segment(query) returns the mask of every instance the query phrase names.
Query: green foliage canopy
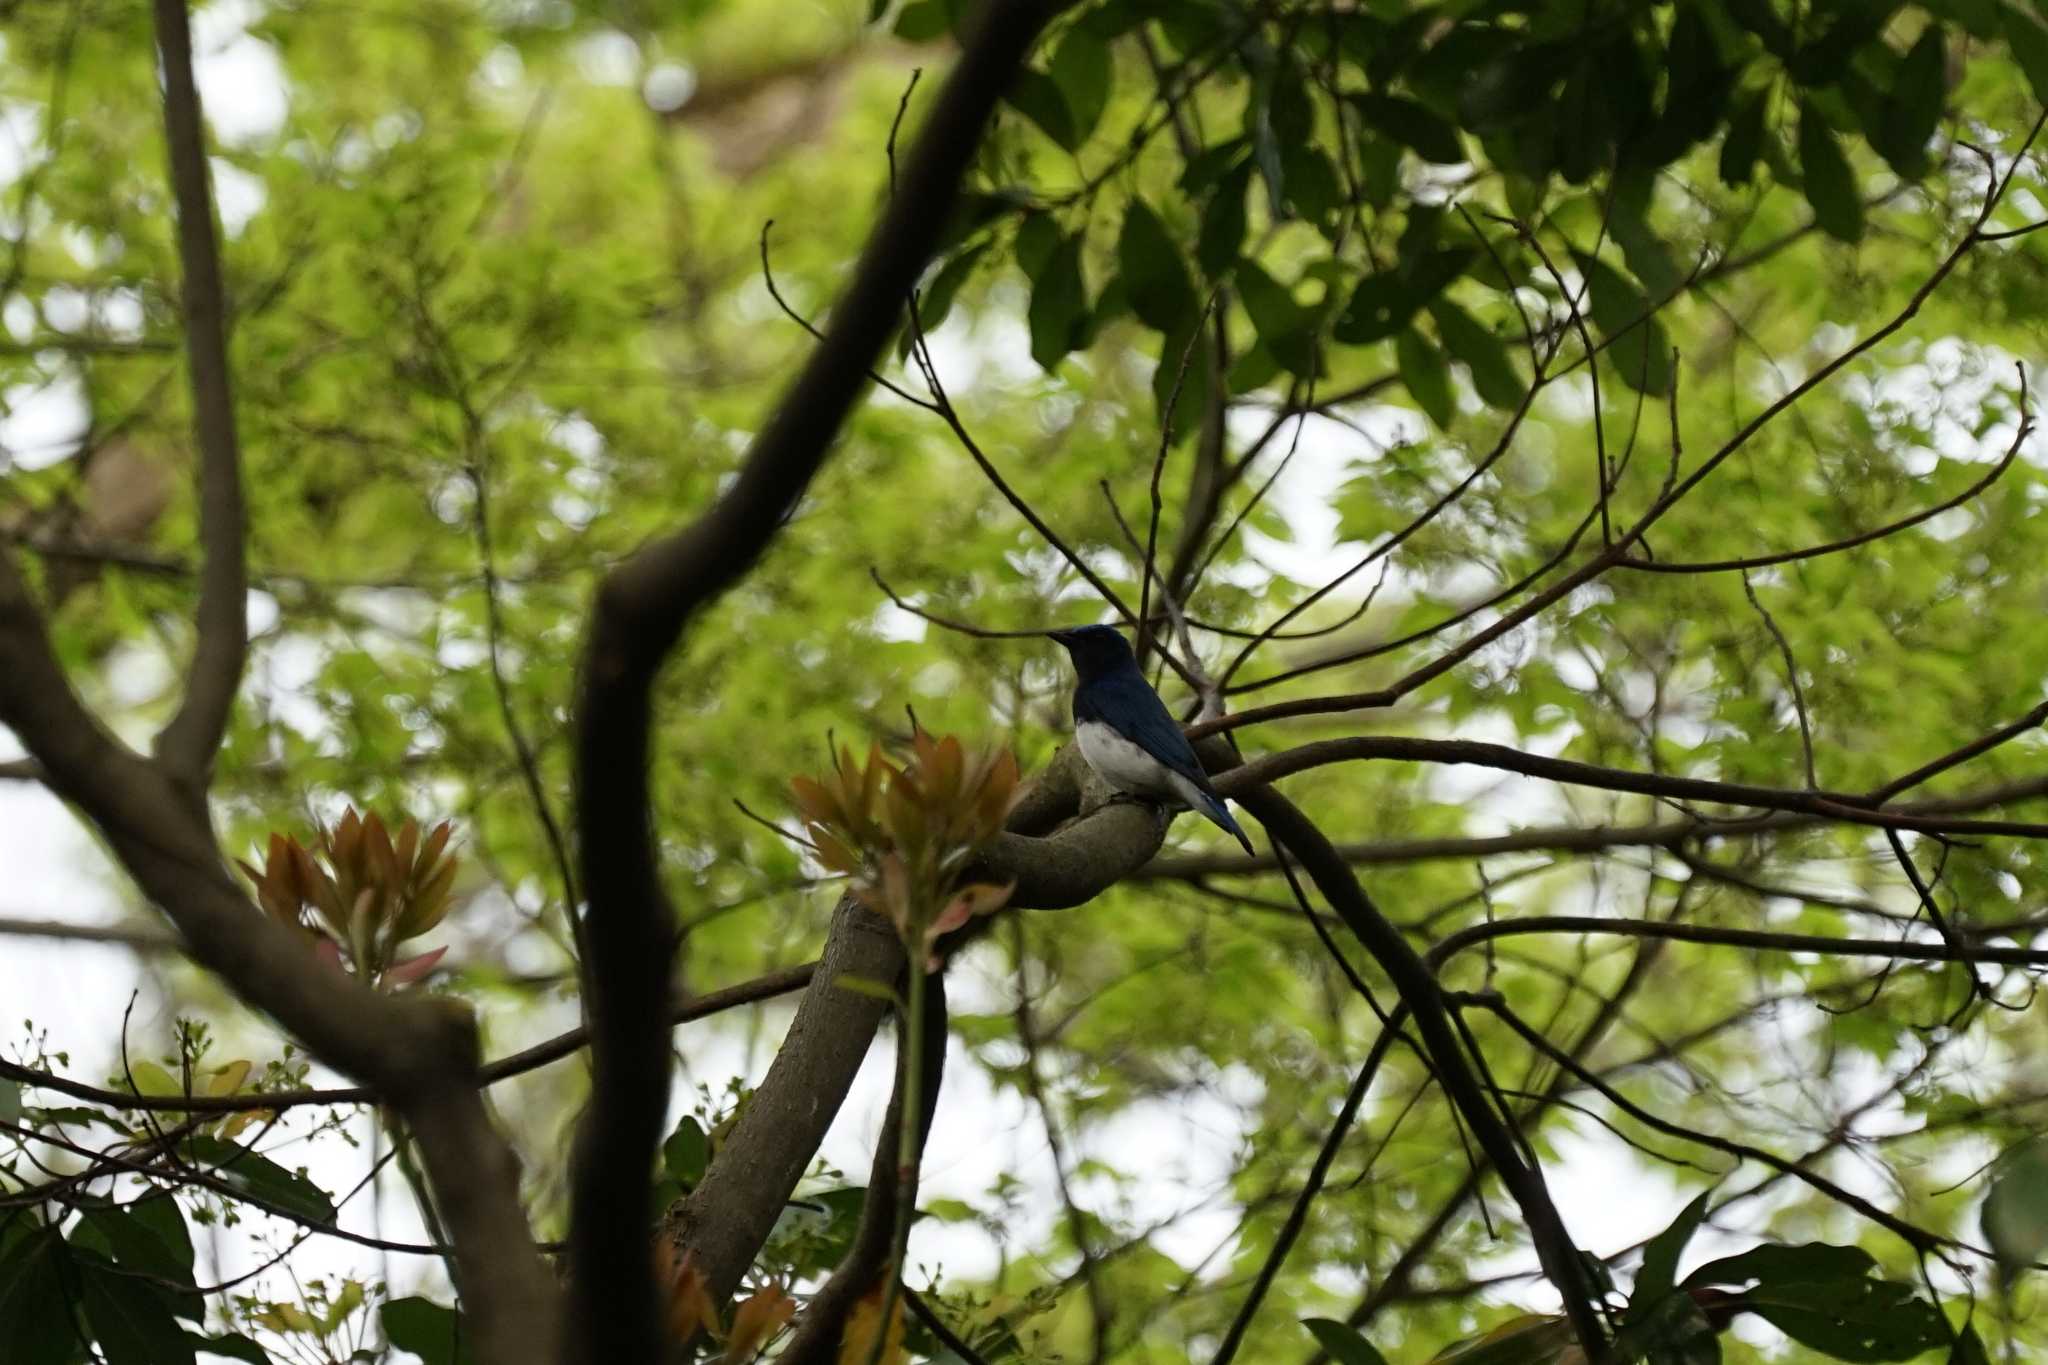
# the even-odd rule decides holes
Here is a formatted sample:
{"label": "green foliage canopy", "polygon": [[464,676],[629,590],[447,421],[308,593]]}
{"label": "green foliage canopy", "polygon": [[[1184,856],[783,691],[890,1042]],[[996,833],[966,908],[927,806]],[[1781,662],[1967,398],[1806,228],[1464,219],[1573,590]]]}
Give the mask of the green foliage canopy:
{"label": "green foliage canopy", "polygon": [[[1030,511],[1128,603],[1160,600],[1111,504],[1154,558],[1228,710],[1298,702],[1301,713],[1234,731],[1247,760],[1337,737],[1481,738],[1622,773],[1865,794],[2036,711],[2048,671],[2048,533],[2014,365],[2039,355],[2044,183],[2032,138],[2048,88],[2048,32],[2034,8],[1991,0],[1275,4],[1097,0],[1056,20],[991,131],[916,310],[958,419]],[[212,804],[233,850],[353,805],[457,822],[475,874],[438,987],[478,1005],[492,1056],[527,1043],[575,968],[563,821],[579,639],[599,574],[715,497],[812,340],[786,317],[826,311],[889,184],[893,126],[911,128],[974,3],[656,6],[432,0],[400,10],[283,1],[199,10],[282,84],[282,118],[229,134],[211,84],[257,637]],[[1920,1249],[1753,1157],[1675,1142],[1618,1105],[1806,1162],[1915,1226],[1978,1246],[1976,1166],[2040,1126],[2035,1017],[2025,971],[1589,931],[1490,937],[1442,968],[1447,987],[1497,993],[1616,1094],[1594,1095],[1482,1009],[1467,1022],[1536,1149],[1689,1194],[1713,1181],[1716,1231],[1810,1257],[1682,1273],[1684,1218],[1646,1251],[1594,1243],[1633,1287],[1624,1338],[1734,1358],[1966,1359],[1964,1249],[1915,1290]],[[1240,1308],[1377,1025],[1276,875],[1220,854],[1189,821],[1157,865],[1073,912],[1017,912],[962,959],[951,1024],[966,1066],[1060,1135],[1062,1218],[1036,1218],[1013,1173],[926,1210],[1006,1249],[998,1273],[944,1277],[940,1309],[993,1358],[1207,1359]],[[798,849],[734,807],[782,814],[789,775],[818,770],[825,736],[901,738],[906,703],[932,731],[1009,738],[1031,772],[1061,741],[1066,682],[1048,646],[930,627],[884,594],[994,630],[1098,619],[1104,605],[930,412],[878,391],[753,576],[718,606],[662,681],[653,820],[686,935],[678,988],[701,992],[815,956],[835,893]],[[78,0],[8,8],[1,98],[33,134],[6,194],[4,402],[76,417],[58,443],[0,454],[0,532],[35,581],[73,681],[124,736],[168,715],[189,653],[198,544],[176,260],[146,6]],[[1900,836],[1865,825],[1399,760],[1321,766],[1286,780],[1420,950],[1462,930],[1543,915],[1831,938],[1929,940],[1924,899],[1968,945],[2025,950],[2045,906],[2029,838]],[[1562,1344],[1527,1308],[1526,1242],[1478,1214],[1460,1128],[1413,1053],[1393,1051],[1240,1350],[1247,1360],[1351,1349],[1347,1318],[1396,1361],[1488,1334],[1529,1360]],[[239,1197],[324,1225],[330,1194],[229,1134],[184,1143],[228,1188],[146,1195],[131,1176],[0,1230],[0,1360],[186,1359],[205,1327],[220,1353],[256,1360],[341,1339],[460,1359],[446,1309],[405,1297],[248,1306],[164,1289],[198,1283],[184,1214]],[[1218,1095],[1245,1135],[1219,1188],[1187,1192],[1230,1215],[1206,1261],[1135,1197],[1147,1159],[1104,1135]],[[497,1090],[542,1236],[562,1223],[558,1138],[583,1090],[563,1068]],[[1913,787],[1934,815],[2039,817],[2039,744],[2025,732]],[[845,1180],[789,1221],[759,1268],[813,1283],[851,1239]],[[1417,670],[1604,553],[1625,554],[1527,623],[1412,686]],[[163,989],[265,1057],[280,1041],[187,973]],[[684,1155],[666,1163],[667,1194],[696,1183],[730,1108],[720,1077]],[[1984,1339],[2038,1345],[2022,1278],[1974,1318]],[[45,1141],[79,1119],[32,1090],[0,1119]],[[921,395],[910,316],[884,376]],[[1652,1151],[1583,1156],[1608,1122]],[[1316,699],[1393,687],[1392,705],[1341,711]],[[10,1200],[43,1179],[19,1156],[0,1176]],[[1711,1295],[1755,1291],[1732,1334]]]}

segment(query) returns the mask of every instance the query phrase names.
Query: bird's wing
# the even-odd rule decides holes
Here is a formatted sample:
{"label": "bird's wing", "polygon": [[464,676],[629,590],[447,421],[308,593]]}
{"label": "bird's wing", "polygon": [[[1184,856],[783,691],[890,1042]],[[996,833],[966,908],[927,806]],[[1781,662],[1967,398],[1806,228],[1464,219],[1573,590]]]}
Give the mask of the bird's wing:
{"label": "bird's wing", "polygon": [[1180,726],[1142,676],[1134,671],[1126,675],[1098,679],[1080,690],[1076,697],[1076,720],[1102,720],[1127,736],[1169,768],[1196,783],[1203,791],[1211,791],[1209,780]]}

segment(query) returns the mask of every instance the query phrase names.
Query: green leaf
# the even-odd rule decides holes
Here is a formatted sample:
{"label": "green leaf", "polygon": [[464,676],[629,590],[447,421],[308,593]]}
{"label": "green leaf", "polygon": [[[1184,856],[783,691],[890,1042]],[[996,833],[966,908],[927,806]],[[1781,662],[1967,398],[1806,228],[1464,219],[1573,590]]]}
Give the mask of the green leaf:
{"label": "green leaf", "polygon": [[1065,150],[1074,151],[1080,140],[1073,115],[1060,88],[1049,75],[1026,67],[1016,74],[1004,96],[1005,101],[1034,124],[1050,139]]}
{"label": "green leaf", "polygon": [[1216,185],[1229,173],[1245,162],[1249,155],[1249,144],[1245,138],[1237,137],[1206,147],[1188,159],[1176,183],[1182,192],[1192,198],[1197,198]]}
{"label": "green leaf", "polygon": [[1800,109],[1798,148],[1806,197],[1813,209],[1816,222],[1827,234],[1847,243],[1859,240],[1864,230],[1864,212],[1855,177],[1835,135],[1810,102],[1802,102]]}
{"label": "green leaf", "polygon": [[1620,246],[1630,271],[1651,296],[1662,297],[1673,294],[1680,286],[1684,276],[1650,223],[1654,182],[1653,176],[1642,171],[1615,175],[1612,186],[1608,219],[1609,233]]}
{"label": "green leaf", "polygon": [[1439,299],[1428,305],[1440,338],[1451,357],[1469,368],[1475,390],[1483,401],[1496,408],[1513,409],[1520,406],[1527,389],[1502,342],[1489,330],[1456,304],[1447,299]]}
{"label": "green leaf", "polygon": [[1991,1365],[1990,1359],[1983,1343],[1973,1324],[1966,1322],[1959,1330],[1953,1343],[1948,1358],[1948,1365]]}
{"label": "green leaf", "polygon": [[475,1365],[468,1336],[458,1311],[417,1296],[387,1301],[380,1309],[380,1318],[385,1334],[391,1345],[419,1356],[425,1365]]}
{"label": "green leaf", "polygon": [[1250,136],[1254,162],[1267,187],[1269,208],[1275,222],[1284,221],[1287,215],[1284,169],[1280,141],[1274,130],[1267,95],[1270,89],[1270,80],[1253,82],[1244,117],[1245,125]]}
{"label": "green leaf", "polygon": [[1359,93],[1348,97],[1369,126],[1394,141],[1413,150],[1425,160],[1439,164],[1458,164],[1468,159],[1455,126],[1420,103],[1399,97]]}
{"label": "green leaf", "polygon": [[1883,111],[1882,136],[1872,140],[1878,151],[1902,178],[1917,179],[1928,169],[1927,146],[1939,123],[1946,93],[1946,36],[1939,23],[1929,23],[1899,66]]}
{"label": "green leaf", "polygon": [[2048,1255],[2048,1140],[2034,1139],[2008,1150],[1999,1159],[1979,1215],[1984,1236],[2003,1267],[2014,1271]]}
{"label": "green leaf", "polygon": [[365,1303],[365,1290],[362,1282],[352,1279],[344,1281],[340,1290],[334,1294],[320,1320],[316,1335],[323,1340],[333,1335],[347,1319]]}
{"label": "green leaf", "polygon": [[1309,1330],[1323,1350],[1339,1365],[1388,1365],[1381,1353],[1355,1329],[1345,1323],[1325,1318],[1304,1319],[1302,1325]]}
{"label": "green leaf", "polygon": [[1901,4],[1901,0],[1858,0],[1857,3],[1833,6],[1835,19],[1820,36],[1799,48],[1787,61],[1788,72],[1804,86],[1822,87],[1840,80],[1856,54],[1868,44],[1879,41],[1879,36]]}
{"label": "green leaf", "polygon": [[0,1123],[11,1125],[20,1125],[24,1109],[20,1085],[13,1081],[0,1081]]}
{"label": "green leaf", "polygon": [[70,1304],[76,1292],[67,1289],[69,1253],[58,1228],[28,1224],[28,1230],[0,1244],[0,1360],[12,1365],[68,1365],[80,1357],[78,1334],[72,1323]]}
{"label": "green leaf", "polygon": [[1398,190],[1401,153],[1399,146],[1388,139],[1362,138],[1356,150],[1359,163],[1360,189],[1366,202],[1377,208],[1386,208],[1392,203]]}
{"label": "green leaf", "polygon": [[1198,236],[1196,258],[1205,276],[1213,280],[1225,274],[1236,260],[1243,244],[1247,228],[1247,201],[1252,165],[1247,157],[1219,181],[1207,204]]}
{"label": "green leaf", "polygon": [[1741,26],[1757,36],[1768,51],[1781,57],[1788,56],[1792,49],[1792,33],[1770,0],[1727,0],[1727,9]]}
{"label": "green leaf", "polygon": [[[895,36],[907,42],[918,43],[933,41],[946,36],[951,28],[951,17],[948,6],[940,0],[915,0],[902,9],[893,30]],[[869,22],[880,17],[881,11],[886,9],[887,0],[881,0]]]}
{"label": "green leaf", "polygon": [[1272,67],[1267,98],[1268,116],[1273,133],[1283,148],[1308,141],[1314,134],[1315,113],[1309,92],[1314,82],[1308,73],[1296,67],[1292,61],[1284,60]]}
{"label": "green leaf", "polygon": [[1739,1286],[1752,1281],[1791,1282],[1860,1281],[1876,1268],[1876,1260],[1861,1248],[1820,1243],[1789,1245],[1767,1243],[1733,1256],[1718,1259],[1696,1268],[1682,1283],[1687,1288],[1710,1285]]}
{"label": "green leaf", "polygon": [[[1566,54],[1551,45],[1511,42],[1496,46],[1496,56],[1463,73],[1456,96],[1459,119],[1465,128],[1484,135],[1501,132],[1526,119],[1541,117],[1555,87],[1567,70],[1576,70],[1577,64],[1561,60]],[[1445,51],[1447,39],[1436,44],[1431,53],[1434,60]]]}
{"label": "green leaf", "polygon": [[1402,330],[1396,338],[1396,351],[1399,373],[1411,396],[1440,429],[1448,429],[1456,413],[1448,366],[1441,352],[1412,328]]}
{"label": "green leaf", "polygon": [[[1152,386],[1156,414],[1162,431],[1170,427],[1175,445],[1198,430],[1208,393],[1211,344],[1206,331],[1191,323],[1187,328],[1163,335],[1159,361],[1154,371]],[[1169,401],[1175,402],[1171,415],[1166,411]]]}
{"label": "green leaf", "polygon": [[1047,213],[1031,213],[1022,218],[1016,230],[1014,249],[1018,264],[1029,280],[1036,281],[1063,240],[1062,232],[1053,216]]}
{"label": "green leaf", "polygon": [[1584,184],[1609,160],[1613,145],[1613,129],[1596,108],[1596,97],[1607,74],[1582,63],[1567,80],[1557,98],[1556,168],[1569,183]]}
{"label": "green leaf", "polygon": [[1687,1294],[1666,1292],[1654,1300],[1644,1298],[1639,1291],[1630,1301],[1628,1314],[1613,1343],[1612,1358],[1619,1360],[1644,1360],[1649,1365],[1719,1365],[1721,1354],[1719,1340],[1701,1307]]}
{"label": "green leaf", "polygon": [[1687,1204],[1667,1227],[1648,1242],[1630,1297],[1625,1321],[1645,1319],[1675,1288],[1677,1263],[1685,1247],[1705,1216],[1712,1191],[1706,1191]]}
{"label": "green leaf", "polygon": [[195,1253],[183,1213],[176,1199],[167,1192],[148,1196],[126,1206],[123,1221],[134,1233],[125,1239],[113,1238],[117,1254],[125,1265],[168,1278],[189,1280],[193,1272]]}
{"label": "green leaf", "polygon": [[1612,341],[1603,352],[1605,360],[1630,388],[1655,396],[1668,394],[1672,380],[1670,346],[1660,322],[1650,314],[1651,302],[1633,282],[1598,258],[1574,252],[1574,259],[1588,285],[1588,310],[1599,333]]}
{"label": "green leaf", "polygon": [[124,1208],[109,1206],[85,1208],[81,1213],[81,1228],[93,1232],[122,1268],[149,1279],[131,1280],[128,1292],[137,1292],[145,1287],[156,1290],[163,1304],[173,1313],[202,1325],[205,1319],[204,1300],[195,1292],[178,1293],[172,1287],[193,1285],[194,1252],[181,1210],[172,1195],[156,1194]]}
{"label": "green leaf", "polygon": [[1284,181],[1284,196],[1291,212],[1302,220],[1327,232],[1334,215],[1348,200],[1334,166],[1321,149],[1305,143],[1289,144],[1283,151]]}
{"label": "green leaf", "polygon": [[1851,1282],[1789,1283],[1760,1284],[1745,1295],[1745,1303],[1757,1314],[1800,1343],[1846,1362],[1906,1361],[1950,1342],[1949,1324],[1934,1305],[1916,1297],[1912,1286],[1872,1278]]}
{"label": "green leaf", "polygon": [[840,1263],[851,1247],[866,1199],[865,1187],[846,1187],[793,1198],[779,1214],[772,1237],[777,1243],[798,1247],[792,1258],[793,1269],[799,1274],[824,1273]]}
{"label": "green leaf", "polygon": [[1719,175],[1724,183],[1732,186],[1748,184],[1761,152],[1765,130],[1766,94],[1758,91],[1743,101],[1730,121],[1723,142],[1719,162]]}
{"label": "green leaf", "polygon": [[981,242],[955,255],[942,266],[922,293],[919,312],[927,329],[936,329],[949,316],[953,302],[960,288],[972,274],[975,267],[989,248],[989,243]]}
{"label": "green leaf", "polygon": [[1476,251],[1460,247],[1421,252],[1398,270],[1375,273],[1361,281],[1333,328],[1335,339],[1346,344],[1367,344],[1396,334],[1471,263]]}
{"label": "green leaf", "polygon": [[662,1146],[664,1166],[669,1176],[687,1190],[701,1181],[708,1162],[708,1138],[694,1118],[685,1116]]}
{"label": "green leaf", "polygon": [[1113,69],[1110,46],[1078,23],[1069,27],[1056,47],[1048,65],[1050,79],[1063,97],[1074,146],[1084,143],[1097,126],[1109,100]]}
{"label": "green leaf", "polygon": [[2026,77],[2038,102],[2048,104],[2048,29],[2015,5],[2006,5],[2002,11],[2004,35],[2014,58]]}
{"label": "green leaf", "polygon": [[1313,377],[1317,367],[1313,312],[1298,304],[1290,291],[1276,281],[1252,260],[1240,262],[1236,276],[1239,294],[1260,341],[1289,372],[1305,377]]}
{"label": "green leaf", "polygon": [[186,1342],[195,1352],[247,1362],[251,1365],[273,1365],[271,1357],[255,1342],[241,1334],[229,1333],[206,1336],[188,1331],[185,1335]]}
{"label": "green leaf", "polygon": [[1242,351],[1233,363],[1225,379],[1227,392],[1235,396],[1252,392],[1277,378],[1282,371],[1279,361],[1264,347],[1256,344]]}
{"label": "green leaf", "polygon": [[193,1365],[194,1350],[163,1300],[148,1291],[132,1277],[85,1264],[79,1300],[106,1365]]}
{"label": "green leaf", "polygon": [[1033,275],[1031,296],[1027,314],[1033,359],[1045,370],[1051,372],[1076,345],[1079,331],[1089,315],[1081,266],[1081,240],[1076,236],[1062,236],[1040,271]]}
{"label": "green leaf", "polygon": [[187,1092],[186,1086],[159,1064],[148,1061],[138,1061],[131,1064],[128,1070],[136,1091],[139,1095],[158,1097],[183,1097]]}
{"label": "green leaf", "polygon": [[1199,310],[1192,283],[1175,243],[1154,211],[1140,199],[1133,199],[1127,208],[1118,242],[1118,264],[1134,314],[1149,327],[1169,335],[1184,328]]}
{"label": "green leaf", "polygon": [[1997,41],[2001,35],[2000,0],[1929,0],[1925,7],[1930,13],[1939,15],[1955,23],[1971,36],[1989,41]]}
{"label": "green leaf", "polygon": [[1461,1344],[1434,1357],[1431,1365],[1553,1365],[1559,1354],[1572,1340],[1571,1327],[1563,1319],[1531,1314],[1525,1314],[1502,1324],[1479,1338]]}
{"label": "green leaf", "polygon": [[198,1136],[187,1139],[184,1147],[187,1157],[211,1168],[212,1176],[253,1200],[312,1224],[332,1224],[337,1213],[330,1197],[307,1178],[287,1170],[246,1147],[210,1137]]}
{"label": "green leaf", "polygon": [[1711,136],[1720,123],[1738,71],[1724,64],[1711,27],[1700,3],[1684,3],[1678,6],[1666,50],[1667,85],[1660,117],[1633,150],[1640,166],[1663,166],[1676,159],[1695,144]]}

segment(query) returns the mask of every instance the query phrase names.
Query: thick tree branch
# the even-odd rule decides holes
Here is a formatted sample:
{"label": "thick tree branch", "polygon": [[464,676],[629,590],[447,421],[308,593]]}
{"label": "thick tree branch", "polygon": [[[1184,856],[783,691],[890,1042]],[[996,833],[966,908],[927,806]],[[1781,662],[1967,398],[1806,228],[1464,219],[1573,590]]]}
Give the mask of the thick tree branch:
{"label": "thick tree branch", "polygon": [[197,618],[197,644],[184,699],[155,743],[158,755],[193,792],[203,792],[239,686],[247,649],[245,536],[246,522],[226,341],[226,311],[199,99],[192,73],[191,44],[185,0],[153,0],[157,39],[163,70],[165,123],[183,277],[183,316],[199,463],[199,535],[204,553]]}
{"label": "thick tree branch", "polygon": [[596,1362],[653,1359],[660,1340],[643,1220],[648,1172],[667,1105],[669,1057],[662,1022],[674,945],[674,915],[662,888],[652,832],[648,766],[653,678],[693,615],[746,573],[795,506],[865,388],[875,358],[899,324],[903,302],[937,246],[949,207],[997,101],[1057,5],[1051,0],[1003,0],[988,6],[931,111],[818,346],[756,440],[732,485],[695,525],[651,544],[607,576],[594,605],[584,664],[577,739],[577,809],[587,913],[587,998],[593,1035],[593,1088],[576,1162],[572,1224],[574,1320],[583,1339],[572,1346],[570,1358]]}
{"label": "thick tree branch", "polygon": [[700,1183],[664,1216],[661,1233],[702,1269],[713,1301],[722,1303],[736,1288],[822,1142],[888,1008],[885,1001],[838,984],[847,979],[893,984],[904,966],[902,946],[892,926],[846,897],[838,903],[818,969],[768,1072],[715,1153]]}
{"label": "thick tree branch", "polygon": [[[1340,855],[1355,865],[1394,865],[1433,860],[1465,861],[1497,855],[1534,852],[1593,852],[1626,847],[1664,847],[1676,850],[1691,843],[1798,832],[1829,823],[1832,817],[1783,813],[1719,821],[1701,819],[1662,821],[1636,825],[1544,826],[1493,836],[1460,836],[1338,844]],[[1228,875],[1255,875],[1277,871],[1278,863],[1269,853],[1255,856],[1220,852],[1182,853],[1156,859],[1134,875],[1135,880],[1185,880]],[[2048,778],[2031,778],[1950,796],[1886,807],[1895,813],[1933,818],[1963,815],[2011,803],[2048,797]]]}
{"label": "thick tree branch", "polygon": [[1731,928],[1700,924],[1580,916],[1540,915],[1473,925],[1446,936],[1432,947],[1426,957],[1433,967],[1461,950],[1502,937],[1525,934],[1609,935],[1745,948],[1761,951],[1798,952],[1839,957],[1865,957],[1905,961],[1961,962],[2048,968],[2048,950],[1992,945],[1973,946],[1957,942],[1922,942],[1852,939]]}
{"label": "thick tree branch", "polygon": [[1935,833],[2048,837],[2048,823],[1956,817],[1907,808],[1882,808],[1864,794],[1770,787],[1656,773],[1642,773],[1529,753],[1489,742],[1397,736],[1360,736],[1317,741],[1262,756],[1216,778],[1218,790],[1228,795],[1312,768],[1338,762],[1384,759],[1475,765],[1564,783],[1684,801],[1713,802],[1810,816],[1820,820]]}
{"label": "thick tree branch", "polygon": [[[900,1210],[914,1208],[918,1183],[918,1167],[900,1168],[897,1159],[901,1126],[908,1121],[906,1097],[913,1089],[906,1060],[910,1050],[899,1041],[896,1082],[877,1139],[866,1195],[851,1248],[811,1301],[803,1320],[778,1358],[782,1365],[823,1365],[838,1358],[848,1314],[863,1295],[877,1288],[883,1274],[899,1279],[904,1268],[892,1265],[893,1241]],[[948,1033],[943,974],[932,975],[924,1008],[922,1062],[914,1091],[917,1101],[915,1149],[922,1152],[936,1115]]]}
{"label": "thick tree branch", "polygon": [[1491,1011],[1536,1051],[1549,1058],[1581,1084],[1591,1088],[1626,1115],[1662,1134],[1695,1143],[1741,1160],[1754,1160],[1804,1184],[1903,1239],[1914,1251],[1927,1252],[1955,1239],[1940,1236],[1890,1213],[1866,1199],[1793,1161],[1752,1145],[1689,1128],[1660,1117],[1641,1107],[1545,1038],[1542,1033],[1522,1020],[1497,993],[1481,993],[1461,997],[1462,1002]]}
{"label": "thick tree branch", "polygon": [[1372,903],[1339,853],[1312,821],[1272,788],[1258,784],[1235,791],[1236,799],[1264,826],[1269,836],[1287,849],[1386,974],[1412,1015],[1439,1081],[1520,1208],[1543,1270],[1562,1298],[1566,1314],[1588,1360],[1603,1360],[1607,1338],[1581,1257],[1549,1195],[1539,1167],[1526,1160],[1515,1134],[1496,1112],[1471,1067],[1433,973],[1398,930]]}
{"label": "thick tree branch", "polygon": [[43,767],[50,789],[85,812],[146,896],[170,917],[197,961],[222,976],[243,1000],[273,1016],[323,1061],[363,1081],[423,1131],[429,1176],[448,1203],[448,1226],[481,1356],[512,1365],[543,1361],[556,1330],[556,1286],[532,1243],[516,1195],[513,1156],[476,1101],[477,1043],[474,1015],[452,1001],[379,996],[315,957],[301,937],[257,909],[232,881],[213,838],[207,811],[180,780],[123,746],[80,704],[56,659],[37,610],[10,556],[0,553],[0,717]]}
{"label": "thick tree branch", "polygon": [[[1487,1167],[1483,1156],[1467,1173],[1456,1189],[1434,1212],[1422,1227],[1407,1237],[1398,1257],[1378,1278],[1374,1286],[1346,1316],[1346,1323],[1358,1327],[1370,1319],[1387,1303],[1407,1293],[1413,1277],[1452,1226],[1458,1212],[1480,1191]],[[1649,980],[1653,953],[1638,953],[1622,983],[1600,1004],[1594,1016],[1568,1048],[1574,1058],[1588,1057],[1623,1013],[1625,1002]],[[1719,1033],[1751,1015],[1754,1005],[1696,1030],[1688,1037],[1658,1046],[1607,1069],[1609,1075],[1654,1064]],[[1561,1072],[1552,1077],[1542,1096],[1522,1106],[1515,1117],[1519,1123],[1531,1123],[1570,1088],[1570,1081]],[[1311,1359],[1311,1365],[1318,1365],[1327,1358],[1319,1351]]]}
{"label": "thick tree branch", "polygon": [[[773,1062],[696,1188],[665,1215],[661,1232],[702,1269],[715,1302],[731,1294],[759,1250],[838,1111],[888,1007],[882,1000],[837,984],[846,977],[892,984],[902,972],[903,953],[893,928],[845,897],[837,907],[819,966]],[[1142,866],[1156,852],[1164,831],[1149,809],[1125,801],[1102,805],[1073,820],[1085,797],[1100,796],[1077,749],[1069,745],[1035,779],[1009,821],[1009,827],[970,878],[1017,881],[1011,904],[1018,908],[1055,909],[1082,904]],[[989,921],[981,920],[947,941],[948,954]]]}

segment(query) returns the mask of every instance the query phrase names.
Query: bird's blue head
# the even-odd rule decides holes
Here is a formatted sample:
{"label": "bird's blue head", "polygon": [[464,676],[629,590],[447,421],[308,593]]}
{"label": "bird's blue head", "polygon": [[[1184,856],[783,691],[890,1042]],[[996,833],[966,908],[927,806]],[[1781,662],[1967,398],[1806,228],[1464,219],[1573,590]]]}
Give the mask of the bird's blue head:
{"label": "bird's blue head", "polygon": [[1110,626],[1097,624],[1052,631],[1050,636],[1065,647],[1071,658],[1081,681],[1086,682],[1135,665],[1133,649],[1120,632]]}

